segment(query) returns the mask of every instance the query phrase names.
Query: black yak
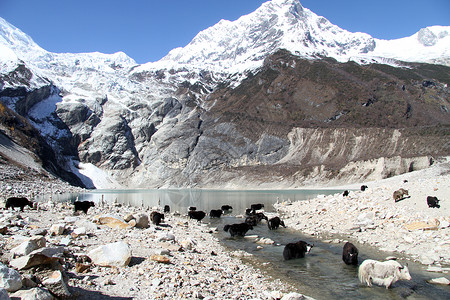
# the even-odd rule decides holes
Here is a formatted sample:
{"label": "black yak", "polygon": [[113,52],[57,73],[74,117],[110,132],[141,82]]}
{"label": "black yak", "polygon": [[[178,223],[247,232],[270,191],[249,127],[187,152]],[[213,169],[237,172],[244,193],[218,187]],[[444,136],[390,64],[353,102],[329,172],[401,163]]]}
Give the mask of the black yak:
{"label": "black yak", "polygon": [[170,213],[170,206],[169,205],[165,205],[164,208],[163,212],[166,213]]}
{"label": "black yak", "polygon": [[7,199],[6,202],[5,208],[8,210],[9,208],[13,208],[11,209],[14,210],[14,207],[20,207],[20,210],[23,211],[25,206],[27,206],[28,205],[31,209],[33,206],[33,202],[24,197],[11,197]]}
{"label": "black yak", "polygon": [[251,205],[250,209],[253,210],[254,213],[256,210],[260,210],[260,209],[264,208],[264,204],[251,204]]}
{"label": "black yak", "polygon": [[429,196],[427,198],[427,203],[429,208],[440,208],[439,201],[440,201],[437,197]]}
{"label": "black yak", "polygon": [[206,213],[202,211],[200,211],[192,210],[188,212],[188,215],[190,219],[194,219],[198,221],[201,221],[206,215]]}
{"label": "black yak", "polygon": [[270,230],[274,230],[279,228],[280,225],[284,227],[286,227],[283,221],[278,217],[274,217],[268,220],[268,227]]}
{"label": "black yak", "polygon": [[222,204],[221,209],[224,213],[228,213],[233,209],[232,206],[228,205],[223,205]]}
{"label": "black yak", "polygon": [[283,256],[285,260],[289,260],[299,258],[304,258],[306,253],[309,253],[311,249],[314,245],[312,245],[304,241],[299,241],[295,243],[290,243],[286,245],[283,252]]}
{"label": "black yak", "polygon": [[86,215],[88,210],[90,207],[95,207],[95,206],[94,202],[90,201],[75,201],[74,204],[74,211],[76,212],[82,210]]}
{"label": "black yak", "polygon": [[343,249],[342,258],[344,262],[348,265],[357,265],[358,263],[358,250],[352,243],[348,242],[344,245]]}
{"label": "black yak", "polygon": [[220,218],[223,212],[222,210],[211,210],[209,216],[210,214],[210,218]]}
{"label": "black yak", "polygon": [[153,211],[150,215],[150,220],[151,220],[153,224],[158,225],[164,220],[164,214],[157,212],[158,211]]}
{"label": "black yak", "polygon": [[237,224],[229,224],[224,226],[224,231],[229,232],[232,237],[235,236],[244,236],[247,232],[248,230],[252,230],[253,228],[253,226],[246,223],[241,223]]}

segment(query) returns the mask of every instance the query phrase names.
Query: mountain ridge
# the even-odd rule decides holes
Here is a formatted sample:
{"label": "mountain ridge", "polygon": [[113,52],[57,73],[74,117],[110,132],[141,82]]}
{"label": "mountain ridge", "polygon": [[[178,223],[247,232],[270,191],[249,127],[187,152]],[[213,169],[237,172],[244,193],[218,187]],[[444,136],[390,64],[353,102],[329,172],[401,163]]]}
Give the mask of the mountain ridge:
{"label": "mountain ridge", "polygon": [[[104,173],[127,186],[179,187],[216,186],[230,179],[234,171],[243,175],[241,185],[263,184],[250,175],[262,170],[261,178],[270,181],[270,168],[277,169],[287,166],[288,174],[300,174],[305,167],[322,169],[342,167],[353,160],[381,159],[378,155],[417,157],[449,154],[449,145],[443,140],[449,129],[449,68],[438,63],[448,64],[449,27],[435,26],[397,42],[412,49],[420,44],[419,50],[405,53],[432,53],[421,56],[419,60],[434,61],[436,65],[403,62],[394,50],[385,57],[379,57],[375,49],[381,44],[381,52],[391,50],[390,43],[375,39],[364,33],[349,33],[303,7],[298,0],[274,0],[266,2],[257,10],[232,22],[224,20],[198,34],[186,47],[175,49],[158,62],[139,65],[124,53],[50,53],[35,44],[30,37],[0,18],[0,51],[0,82],[0,100],[11,110],[17,112],[39,130],[43,138],[53,149],[63,169],[90,178],[84,183],[90,187],[104,187],[95,183],[96,174]],[[373,153],[367,153],[355,142],[353,155],[333,138],[341,133],[350,140],[353,134],[364,141],[360,128],[376,128],[370,136],[370,143],[383,143],[376,135],[392,141],[393,152],[371,147]],[[317,141],[307,144],[323,154],[323,159],[314,159],[314,165],[307,163],[307,157],[317,157],[313,149],[305,149],[306,157],[295,156],[292,149],[302,149],[289,138],[299,132],[309,132],[323,137],[324,145]],[[415,142],[408,128],[418,127],[424,134]],[[328,179],[338,171],[334,169],[321,179]],[[308,128],[324,128],[322,132],[307,131]],[[337,154],[334,158],[326,156],[328,152]],[[287,157],[298,157],[297,164]]]}

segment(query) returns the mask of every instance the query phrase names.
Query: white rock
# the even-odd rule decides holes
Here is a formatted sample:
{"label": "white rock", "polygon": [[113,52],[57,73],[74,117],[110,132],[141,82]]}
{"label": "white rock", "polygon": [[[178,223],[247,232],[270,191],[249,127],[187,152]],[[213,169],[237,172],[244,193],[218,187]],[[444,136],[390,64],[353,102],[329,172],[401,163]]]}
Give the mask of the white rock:
{"label": "white rock", "polygon": [[4,288],[5,289],[9,292],[14,292],[18,290],[22,287],[22,279],[20,273],[16,270],[9,268],[6,266],[0,263],[0,287]]}
{"label": "white rock", "polygon": [[160,241],[175,241],[175,236],[173,234],[169,233],[162,233],[158,234],[157,240]]}
{"label": "white rock", "polygon": [[443,272],[443,271],[442,267],[438,266],[429,266],[427,269],[428,272]]}
{"label": "white rock", "polygon": [[53,224],[50,229],[49,231],[52,236],[58,235],[62,235],[64,231],[65,227],[65,224]]}
{"label": "white rock", "polygon": [[192,250],[195,244],[191,239],[186,239],[188,240],[185,240],[181,242],[180,243],[180,247],[181,245],[184,249],[191,250]]}
{"label": "white rock", "polygon": [[294,293],[290,293],[285,295],[280,299],[283,300],[298,300],[305,299],[304,295],[298,293],[292,292]]}
{"label": "white rock", "polygon": [[115,243],[107,244],[96,248],[90,251],[87,255],[90,257],[94,264],[101,266],[112,267],[110,266],[122,267],[127,266],[131,259],[131,251],[129,247],[126,243],[122,242],[117,242]]}
{"label": "white rock", "polygon": [[450,227],[450,222],[446,221],[447,220],[443,220],[441,221],[440,222],[440,226],[438,227],[442,228],[445,228]]}
{"label": "white rock", "polygon": [[258,237],[258,235],[247,235],[243,237],[246,239],[257,239]]}
{"label": "white rock", "polygon": [[79,217],[75,216],[69,216],[64,218],[64,222],[68,224],[73,224],[79,220]]}
{"label": "white rock", "polygon": [[448,280],[448,279],[444,277],[439,277],[441,278],[435,278],[428,281],[429,283],[433,284],[450,285],[450,280]]}
{"label": "white rock", "polygon": [[260,239],[256,241],[256,243],[261,244],[269,245],[274,244],[274,241],[268,238],[260,238]]}
{"label": "white rock", "polygon": [[78,236],[82,235],[86,235],[86,228],[84,227],[80,227],[75,229],[74,228],[73,233]]}
{"label": "white rock", "polygon": [[143,213],[139,213],[139,214],[134,215],[134,217],[136,221],[136,227],[139,228],[147,228],[149,225],[149,219],[148,215]]}
{"label": "white rock", "polygon": [[53,300],[55,299],[47,289],[37,287],[27,290],[22,290],[18,291],[11,295],[11,297],[16,298],[23,300]]}
{"label": "white rock", "polygon": [[40,248],[45,247],[46,243],[46,239],[42,236],[36,236],[29,239],[29,240],[22,243],[18,246],[12,249],[11,252],[14,256],[20,256],[27,255],[33,251]]}

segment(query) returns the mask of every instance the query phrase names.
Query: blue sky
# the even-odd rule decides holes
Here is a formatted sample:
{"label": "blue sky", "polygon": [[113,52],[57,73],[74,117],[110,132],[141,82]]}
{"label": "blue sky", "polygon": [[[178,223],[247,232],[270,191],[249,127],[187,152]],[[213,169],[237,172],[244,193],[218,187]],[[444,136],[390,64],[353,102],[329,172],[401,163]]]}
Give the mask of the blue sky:
{"label": "blue sky", "polygon": [[[52,52],[91,52],[96,51],[107,53],[122,51],[140,63],[157,61],[174,48],[186,46],[198,32],[215,24],[222,19],[234,20],[257,9],[264,0],[141,0],[30,0],[0,0],[0,16],[32,37],[35,42],[45,49]],[[450,0],[381,0],[375,1],[353,0],[300,0],[303,6],[324,17],[340,27],[353,32],[360,31],[381,39],[394,39],[412,35],[421,28],[433,25],[450,25]]]}

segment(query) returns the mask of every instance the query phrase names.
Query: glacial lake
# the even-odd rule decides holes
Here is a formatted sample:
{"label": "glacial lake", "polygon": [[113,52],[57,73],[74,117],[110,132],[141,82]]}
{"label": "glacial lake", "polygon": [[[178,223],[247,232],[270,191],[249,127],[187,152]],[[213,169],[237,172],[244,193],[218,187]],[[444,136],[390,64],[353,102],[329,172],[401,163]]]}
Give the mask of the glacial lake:
{"label": "glacial lake", "polygon": [[[189,206],[195,206],[198,210],[202,210],[208,212],[212,209],[219,209],[222,205],[227,204],[232,206],[234,214],[243,213],[252,203],[261,203],[265,205],[265,211],[273,211],[273,204],[277,202],[306,200],[314,198],[321,194],[328,195],[342,192],[342,190],[219,190],[197,189],[128,189],[126,190],[91,190],[85,193],[77,194],[72,194],[52,195],[52,200],[60,202],[73,202],[78,198],[79,201],[93,201],[98,204],[102,199],[108,203],[116,202],[126,205],[138,207],[152,207],[169,205],[172,211],[186,212]],[[48,200],[48,196],[45,196],[38,200],[43,201]]]}
{"label": "glacial lake", "polygon": [[[344,190],[213,190],[191,189],[154,189],[152,190],[94,190],[79,194],[52,195],[53,201],[72,202],[76,199],[83,201],[93,201],[97,203],[102,200],[110,203],[115,202],[131,206],[148,208],[159,206],[170,205],[171,212],[178,211],[183,215],[187,214],[188,207],[193,206],[208,213],[212,209],[219,209],[222,205],[227,204],[233,207],[232,213],[224,215],[219,219],[211,219],[207,216],[201,222],[218,229],[217,236],[220,242],[231,251],[240,249],[254,255],[250,258],[244,258],[247,262],[259,268],[268,275],[288,283],[297,288],[299,292],[317,299],[450,299],[450,287],[428,284],[426,280],[443,276],[448,278],[447,274],[427,272],[425,266],[408,260],[408,264],[412,278],[412,281],[399,281],[389,290],[376,286],[370,288],[360,284],[357,275],[357,267],[345,265],[342,261],[342,243],[338,244],[329,243],[314,237],[304,235],[300,232],[287,228],[282,228],[272,231],[267,229],[267,225],[264,221],[246,234],[263,237],[274,240],[276,245],[263,245],[263,249],[257,249],[258,245],[253,240],[245,238],[231,238],[229,233],[222,231],[225,224],[242,223],[244,219],[236,216],[245,214],[245,209],[254,203],[263,203],[265,212],[270,216],[276,214],[272,205],[277,202],[290,201],[300,201],[314,198],[318,195],[340,194]],[[315,245],[310,252],[304,259],[284,261],[282,254],[285,244],[299,240],[304,240]],[[380,251],[373,247],[354,243],[360,251],[359,262],[369,258],[383,260],[388,256],[394,255],[399,258],[401,263],[407,262],[399,254]],[[39,200],[44,201],[49,200],[47,196]],[[340,238],[345,239],[346,237],[333,236],[332,238]]]}

